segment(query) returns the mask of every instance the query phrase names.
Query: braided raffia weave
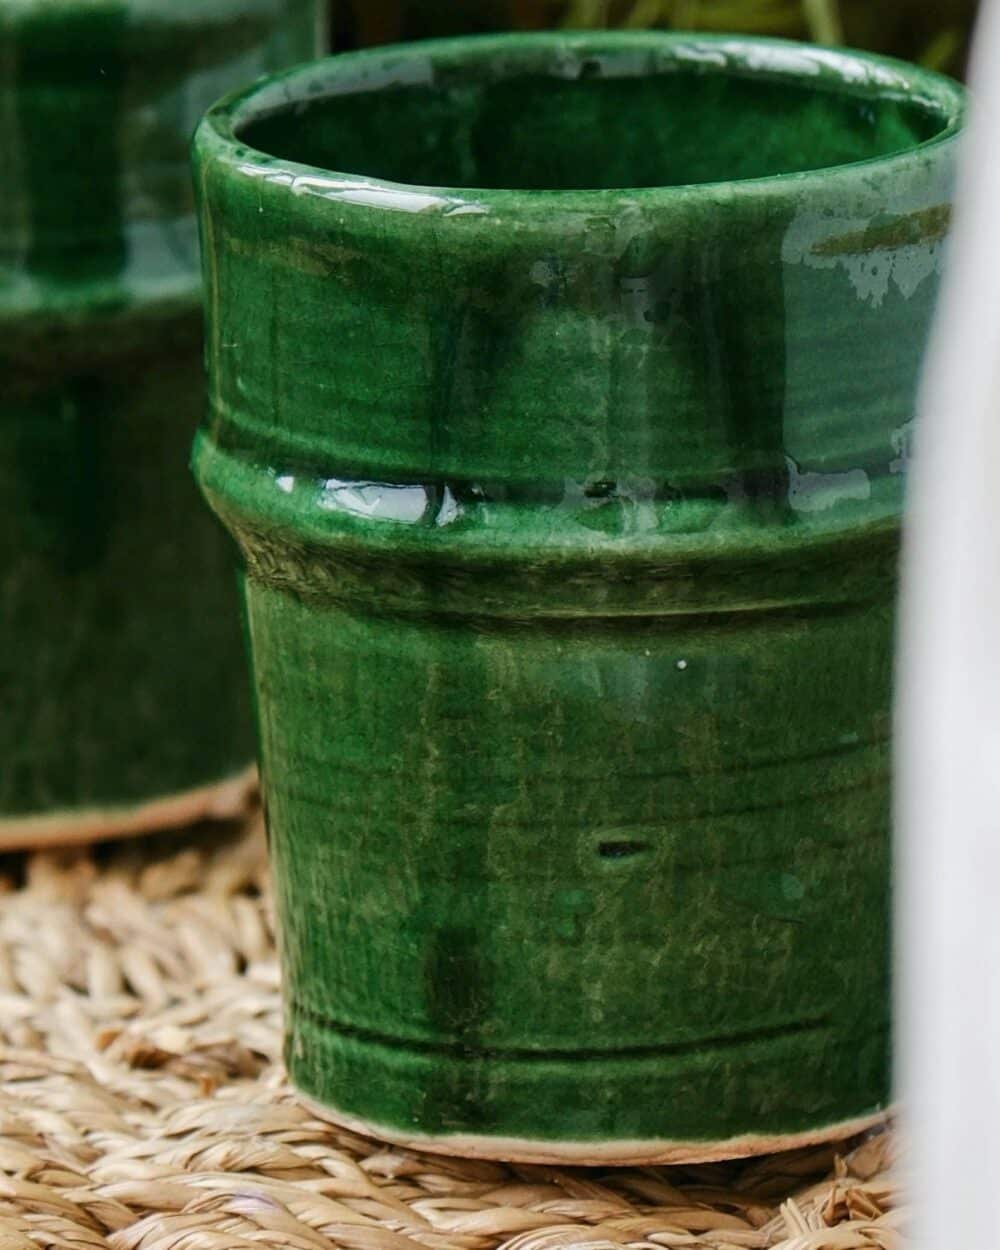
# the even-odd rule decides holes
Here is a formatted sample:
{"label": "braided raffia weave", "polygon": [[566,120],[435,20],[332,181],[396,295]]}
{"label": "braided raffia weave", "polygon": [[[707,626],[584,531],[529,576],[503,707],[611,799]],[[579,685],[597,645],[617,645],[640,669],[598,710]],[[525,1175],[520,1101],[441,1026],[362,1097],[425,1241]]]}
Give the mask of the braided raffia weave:
{"label": "braided raffia weave", "polygon": [[902,1247],[896,1179],[889,1175],[893,1135],[731,1165],[593,1171],[502,1165],[443,1158],[385,1146],[327,1126],[295,1101],[280,1068],[280,1003],[262,837],[253,829],[212,841],[154,843],[6,860],[0,917],[0,1250],[261,1250],[421,1250],[599,1250],[710,1247],[714,1250],[843,1250]]}

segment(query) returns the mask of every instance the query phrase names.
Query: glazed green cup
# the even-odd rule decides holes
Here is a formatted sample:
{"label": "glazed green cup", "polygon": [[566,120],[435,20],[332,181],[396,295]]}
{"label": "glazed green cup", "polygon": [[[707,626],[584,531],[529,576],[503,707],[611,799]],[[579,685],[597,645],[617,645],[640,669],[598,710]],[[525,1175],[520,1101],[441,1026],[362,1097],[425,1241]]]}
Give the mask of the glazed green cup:
{"label": "glazed green cup", "polygon": [[241,811],[253,782],[253,723],[245,676],[231,542],[204,509],[188,470],[190,442],[204,405],[200,268],[188,153],[191,135],[205,108],[223,92],[313,54],[320,37],[318,0],[0,0],[0,487],[6,512],[0,531],[0,849],[128,834]]}
{"label": "glazed green cup", "polygon": [[937,286],[963,95],[950,80],[872,56],[748,38],[596,33],[471,39],[345,55],[262,82],[211,110],[194,142],[209,316],[209,411],[194,452],[200,486],[239,544],[283,949],[288,1067],[298,1088],[337,1121],[433,1149],[529,1160],[623,1162],[736,1156],[846,1134],[879,1118],[889,1099],[889,720],[898,531],[917,372]]}

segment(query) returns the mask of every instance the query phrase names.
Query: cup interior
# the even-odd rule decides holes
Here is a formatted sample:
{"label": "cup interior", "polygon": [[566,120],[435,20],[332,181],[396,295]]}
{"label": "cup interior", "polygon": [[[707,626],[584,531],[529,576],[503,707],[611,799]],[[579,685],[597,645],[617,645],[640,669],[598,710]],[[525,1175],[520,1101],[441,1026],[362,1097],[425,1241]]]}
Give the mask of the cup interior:
{"label": "cup interior", "polygon": [[866,56],[762,41],[701,42],[598,48],[528,38],[504,46],[496,41],[465,41],[469,54],[412,48],[405,53],[340,57],[320,65],[303,98],[288,90],[282,102],[237,121],[237,139],[271,156],[331,171],[413,185],[471,189],[574,190],[657,187],[726,182],[804,172],[883,157],[933,139],[955,122],[945,98],[909,89],[901,68]]}

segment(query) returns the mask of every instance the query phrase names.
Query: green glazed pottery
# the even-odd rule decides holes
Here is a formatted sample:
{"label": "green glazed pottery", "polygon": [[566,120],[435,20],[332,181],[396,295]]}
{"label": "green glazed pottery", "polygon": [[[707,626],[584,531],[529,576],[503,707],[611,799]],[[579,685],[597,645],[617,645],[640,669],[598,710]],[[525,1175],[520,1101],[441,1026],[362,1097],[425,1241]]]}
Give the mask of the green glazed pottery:
{"label": "green glazed pottery", "polygon": [[0,484],[7,514],[0,532],[0,687],[4,708],[0,746],[0,847],[127,833],[238,810],[246,795],[253,743],[229,539],[205,512],[187,469],[189,444],[203,407],[200,271],[188,155],[191,134],[203,110],[223,92],[313,53],[320,34],[314,0],[0,0],[0,379]]}
{"label": "green glazed pottery", "polygon": [[298,69],[233,96],[209,112],[194,141],[208,304],[209,408],[194,454],[198,480],[243,552],[246,616],[283,943],[289,1071],[300,1089],[338,1121],[427,1148],[516,1159],[608,1162],[697,1159],[753,1153],[847,1133],[880,1117],[889,1098],[889,715],[898,528],[918,366],[938,281],[963,91],[945,78],[872,56],[754,38],[600,33],[496,36],[361,52]]}

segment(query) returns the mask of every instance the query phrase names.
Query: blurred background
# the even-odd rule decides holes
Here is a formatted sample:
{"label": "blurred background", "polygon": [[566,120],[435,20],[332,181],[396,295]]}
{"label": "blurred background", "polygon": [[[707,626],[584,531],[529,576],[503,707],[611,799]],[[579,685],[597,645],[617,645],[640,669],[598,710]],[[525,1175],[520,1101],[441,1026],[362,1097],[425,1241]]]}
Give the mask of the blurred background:
{"label": "blurred background", "polygon": [[332,11],[333,46],[336,51],[367,45],[450,35],[515,29],[576,28],[653,28],[716,31],[741,31],[862,47],[902,57],[960,77],[964,74],[970,32],[978,0],[334,0]]}

